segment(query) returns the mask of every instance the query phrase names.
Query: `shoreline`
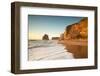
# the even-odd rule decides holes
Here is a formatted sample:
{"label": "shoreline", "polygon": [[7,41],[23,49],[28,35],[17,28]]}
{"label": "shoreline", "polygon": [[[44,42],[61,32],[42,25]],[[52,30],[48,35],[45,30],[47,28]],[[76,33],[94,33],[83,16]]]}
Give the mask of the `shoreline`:
{"label": "shoreline", "polygon": [[[37,43],[31,42],[37,45],[30,44],[31,46],[31,48],[28,48],[28,59],[29,61],[36,60],[36,61],[39,60],[58,60],[69,59],[73,59],[74,58],[72,54],[72,53],[67,52],[65,48],[66,47],[61,44],[56,43],[59,41],[57,39],[56,41],[52,40],[54,41],[50,41],[44,42],[43,40],[41,44],[40,40],[39,43],[37,40]],[[35,45],[35,49],[34,47]]]}

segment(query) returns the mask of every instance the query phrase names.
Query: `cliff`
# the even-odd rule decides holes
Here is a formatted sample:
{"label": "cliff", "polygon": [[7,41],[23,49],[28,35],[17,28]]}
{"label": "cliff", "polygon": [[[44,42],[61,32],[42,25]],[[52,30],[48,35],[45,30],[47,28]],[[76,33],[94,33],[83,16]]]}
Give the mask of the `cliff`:
{"label": "cliff", "polygon": [[60,36],[59,43],[63,44],[66,48],[67,52],[69,52],[73,54],[74,58],[88,58],[88,19],[86,18],[84,18],[78,22],[67,26],[65,29],[64,34],[63,32]]}
{"label": "cliff", "polygon": [[86,18],[84,18],[77,23],[72,24],[67,26],[65,30],[63,35],[64,37],[62,38],[67,39],[87,39],[88,35],[88,19]]}

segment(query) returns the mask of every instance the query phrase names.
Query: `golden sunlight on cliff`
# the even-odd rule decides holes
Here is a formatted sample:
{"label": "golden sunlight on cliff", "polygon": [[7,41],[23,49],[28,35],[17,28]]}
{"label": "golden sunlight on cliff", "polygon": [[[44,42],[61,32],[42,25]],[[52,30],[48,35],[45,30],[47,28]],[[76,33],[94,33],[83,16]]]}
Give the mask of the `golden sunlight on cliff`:
{"label": "golden sunlight on cliff", "polygon": [[86,18],[84,18],[77,23],[72,24],[66,27],[65,31],[63,31],[65,32],[61,34],[59,39],[59,43],[65,44],[64,45],[68,51],[69,52],[73,54],[74,58],[87,58],[88,56],[88,19]]}
{"label": "golden sunlight on cliff", "polygon": [[88,35],[88,20],[89,19],[85,18],[81,20],[80,21],[80,22],[72,24],[66,27],[65,31],[64,32],[64,39],[87,39]]}

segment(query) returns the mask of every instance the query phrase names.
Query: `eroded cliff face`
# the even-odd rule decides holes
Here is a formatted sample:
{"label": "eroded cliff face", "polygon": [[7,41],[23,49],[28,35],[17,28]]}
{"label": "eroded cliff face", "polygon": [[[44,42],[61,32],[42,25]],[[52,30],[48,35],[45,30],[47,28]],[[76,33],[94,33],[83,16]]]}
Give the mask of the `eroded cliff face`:
{"label": "eroded cliff face", "polygon": [[72,24],[66,27],[66,28],[63,35],[64,36],[63,39],[87,39],[88,37],[88,18],[84,18],[77,23]]}
{"label": "eroded cliff face", "polygon": [[65,44],[64,45],[67,50],[67,52],[69,52],[73,54],[74,58],[88,58],[88,39],[87,41],[88,37],[88,18],[83,18],[83,19],[76,23],[70,25],[66,27],[65,31],[63,31],[65,32],[60,35],[59,43]]}

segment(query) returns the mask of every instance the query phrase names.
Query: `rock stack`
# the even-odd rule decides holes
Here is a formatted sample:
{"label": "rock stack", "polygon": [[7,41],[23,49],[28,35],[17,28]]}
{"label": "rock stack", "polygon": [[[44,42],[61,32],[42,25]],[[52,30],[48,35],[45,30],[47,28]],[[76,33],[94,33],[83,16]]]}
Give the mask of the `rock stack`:
{"label": "rock stack", "polygon": [[42,36],[42,40],[49,40],[49,36],[47,34],[44,34],[43,38]]}
{"label": "rock stack", "polygon": [[52,37],[52,40],[59,40],[59,37]]}

